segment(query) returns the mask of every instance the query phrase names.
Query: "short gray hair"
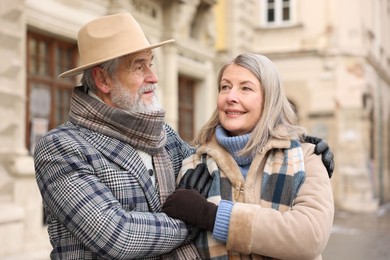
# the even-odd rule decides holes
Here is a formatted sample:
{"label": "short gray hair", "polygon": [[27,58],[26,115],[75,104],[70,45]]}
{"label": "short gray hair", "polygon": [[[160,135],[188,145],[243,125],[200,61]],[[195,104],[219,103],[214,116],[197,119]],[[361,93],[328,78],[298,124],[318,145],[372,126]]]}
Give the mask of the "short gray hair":
{"label": "short gray hair", "polygon": [[[81,83],[85,90],[89,89],[96,93],[96,85],[93,77],[92,72],[93,67],[92,67],[85,70],[81,79]],[[106,71],[111,78],[114,78],[116,72],[122,58],[123,57],[119,57],[105,62],[99,65],[95,65],[100,67],[105,71]]]}

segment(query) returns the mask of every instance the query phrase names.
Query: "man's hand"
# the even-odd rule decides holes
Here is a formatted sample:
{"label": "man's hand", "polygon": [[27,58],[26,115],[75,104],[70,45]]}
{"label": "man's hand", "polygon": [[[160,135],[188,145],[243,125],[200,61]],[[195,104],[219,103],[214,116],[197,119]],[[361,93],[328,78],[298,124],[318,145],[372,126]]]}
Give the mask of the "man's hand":
{"label": "man's hand", "polygon": [[194,189],[198,191],[202,196],[207,197],[207,195],[212,183],[212,178],[209,172],[205,163],[199,163],[196,167],[195,169],[190,169],[186,171],[186,172],[180,181],[178,185],[177,189]]}
{"label": "man's hand", "polygon": [[322,161],[327,170],[329,178],[331,178],[334,170],[334,156],[327,143],[320,138],[312,136],[305,136],[305,142],[311,143],[315,145],[315,153],[318,155],[322,154]]}
{"label": "man's hand", "polygon": [[197,226],[208,231],[213,232],[214,224],[218,207],[214,204],[207,201],[205,197],[199,193],[199,191],[192,189],[177,189],[169,196],[165,202],[162,207],[162,211],[170,217],[179,219],[189,224]]}

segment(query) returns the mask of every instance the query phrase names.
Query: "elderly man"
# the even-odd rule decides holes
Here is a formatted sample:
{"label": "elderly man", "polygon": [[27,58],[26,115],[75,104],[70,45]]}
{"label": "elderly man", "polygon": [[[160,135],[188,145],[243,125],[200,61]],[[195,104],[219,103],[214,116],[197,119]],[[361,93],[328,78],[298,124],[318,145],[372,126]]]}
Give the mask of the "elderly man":
{"label": "elderly man", "polygon": [[[170,40],[150,45],[139,25],[130,14],[121,13],[102,17],[92,21],[81,28],[78,34],[78,43],[81,65],[60,75],[60,77],[70,77],[83,73],[82,86],[75,88],[72,96],[68,122],[47,133],[37,144],[34,156],[37,182],[42,196],[48,224],[48,230],[53,248],[51,255],[51,259],[126,259],[137,258],[160,259],[198,259],[199,255],[191,240],[196,232],[182,221],[171,218],[161,212],[161,208],[166,199],[175,189],[175,183],[182,161],[195,151],[185,142],[164,122],[165,111],[157,103],[155,92],[158,80],[152,69],[153,59],[152,49],[174,41]],[[206,182],[196,187],[200,191]],[[199,177],[203,169],[196,171]]]}
{"label": "elderly man", "polygon": [[42,195],[48,223],[48,230],[53,248],[50,258],[59,259],[124,259],[149,257],[193,259],[199,257],[195,248],[191,243],[186,243],[191,234],[184,222],[170,218],[161,211],[161,204],[175,189],[175,178],[180,168],[182,160],[192,153],[193,149],[187,144],[168,126],[164,122],[164,111],[160,108],[155,95],[158,79],[152,69],[153,59],[152,49],[174,41],[170,40],[152,45],[147,40],[138,23],[128,14],[117,14],[103,17],[86,24],[79,32],[78,39],[81,66],[61,74],[60,77],[69,77],[83,73],[82,86],[74,89],[68,122],[49,132],[40,141],[35,150],[35,165],[37,182]]}

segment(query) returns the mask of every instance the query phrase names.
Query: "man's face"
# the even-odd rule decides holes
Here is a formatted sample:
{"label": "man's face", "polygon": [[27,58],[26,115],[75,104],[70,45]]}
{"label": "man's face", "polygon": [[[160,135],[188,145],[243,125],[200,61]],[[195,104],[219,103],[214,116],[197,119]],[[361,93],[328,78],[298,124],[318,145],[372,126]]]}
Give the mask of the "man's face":
{"label": "man's face", "polygon": [[152,69],[153,56],[151,50],[128,55],[121,59],[115,76],[112,82],[111,95],[111,100],[114,105],[124,110],[133,112],[136,111],[146,112],[147,111],[160,110],[161,108],[157,100],[157,97],[155,91],[157,87],[158,78]]}

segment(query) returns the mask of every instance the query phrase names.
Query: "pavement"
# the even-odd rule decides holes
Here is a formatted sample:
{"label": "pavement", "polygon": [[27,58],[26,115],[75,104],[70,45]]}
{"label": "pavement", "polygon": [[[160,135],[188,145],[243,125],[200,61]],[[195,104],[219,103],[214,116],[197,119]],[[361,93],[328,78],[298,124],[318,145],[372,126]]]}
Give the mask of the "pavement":
{"label": "pavement", "polygon": [[376,213],[355,213],[339,211],[335,213],[334,224],[332,229],[332,233],[325,250],[322,255],[323,260],[364,260],[368,259],[383,260],[390,260],[390,204],[386,204],[380,208]]}
{"label": "pavement", "polygon": [[[336,211],[331,235],[326,248],[322,254],[323,260],[390,260],[390,204],[386,204],[380,208],[376,213],[356,213]],[[49,251],[41,251],[37,252],[32,252],[11,257],[1,258],[1,260],[44,260],[48,259]]]}

